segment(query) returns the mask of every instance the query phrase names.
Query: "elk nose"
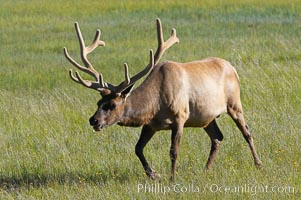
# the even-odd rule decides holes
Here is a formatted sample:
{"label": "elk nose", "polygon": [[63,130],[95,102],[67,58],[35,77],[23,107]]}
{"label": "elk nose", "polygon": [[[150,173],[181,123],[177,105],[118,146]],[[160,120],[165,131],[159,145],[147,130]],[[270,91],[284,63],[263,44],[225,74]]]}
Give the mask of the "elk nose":
{"label": "elk nose", "polygon": [[90,125],[93,126],[97,125],[98,121],[98,120],[93,117],[92,116],[89,120]]}

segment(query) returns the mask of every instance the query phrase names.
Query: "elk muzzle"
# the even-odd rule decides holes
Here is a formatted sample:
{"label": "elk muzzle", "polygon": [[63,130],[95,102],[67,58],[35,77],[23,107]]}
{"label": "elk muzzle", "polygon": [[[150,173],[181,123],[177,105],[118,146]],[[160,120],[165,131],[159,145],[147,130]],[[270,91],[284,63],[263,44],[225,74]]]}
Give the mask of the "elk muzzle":
{"label": "elk muzzle", "polygon": [[93,115],[89,120],[90,125],[94,127],[92,128],[96,131],[100,131],[103,127],[99,122]]}

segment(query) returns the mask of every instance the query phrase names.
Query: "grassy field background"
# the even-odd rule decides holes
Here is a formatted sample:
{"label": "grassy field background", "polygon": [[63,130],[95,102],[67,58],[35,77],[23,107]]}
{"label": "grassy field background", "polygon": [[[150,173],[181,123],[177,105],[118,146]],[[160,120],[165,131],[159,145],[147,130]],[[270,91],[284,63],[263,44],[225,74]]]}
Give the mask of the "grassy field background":
{"label": "grassy field background", "polygon": [[[183,199],[301,199],[301,152],[300,147],[301,93],[301,1],[274,0],[262,1],[191,1],[113,1],[0,1],[0,199]],[[103,73],[105,79],[116,84],[123,79],[123,63],[128,61],[131,75],[143,68],[148,63],[148,52],[150,48],[156,49],[155,18],[161,18],[166,39],[172,27],[176,28],[180,42],[169,50],[162,59],[184,62],[212,56],[226,58],[236,67],[241,81],[242,101],[244,106],[245,116],[253,134],[257,150],[263,163],[263,169],[257,170],[254,166],[250,151],[241,134],[227,115],[217,119],[225,138],[213,169],[207,173],[204,168],[210,148],[210,140],[202,129],[186,129],[182,140],[179,159],[177,180],[174,184],[169,182],[170,162],[169,158],[170,132],[158,132],[144,150],[151,165],[162,177],[160,182],[152,181],[145,176],[143,169],[134,152],[134,148],[140,133],[140,128],[132,128],[113,126],[95,134],[88,123],[88,119],[94,112],[100,95],[72,82],[68,76],[68,69],[72,67],[63,56],[63,47],[67,46],[72,56],[79,60],[79,48],[73,25],[74,21],[78,21],[87,43],[93,39],[97,27],[103,32],[101,37],[106,43],[106,47],[97,49],[89,58],[97,69]],[[140,190],[145,185],[149,187]]]}

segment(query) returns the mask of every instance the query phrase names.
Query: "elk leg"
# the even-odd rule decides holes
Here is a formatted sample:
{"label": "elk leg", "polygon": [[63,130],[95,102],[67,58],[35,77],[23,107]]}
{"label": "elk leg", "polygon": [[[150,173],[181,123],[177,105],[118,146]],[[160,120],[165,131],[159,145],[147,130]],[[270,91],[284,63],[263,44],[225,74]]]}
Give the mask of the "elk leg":
{"label": "elk leg", "polygon": [[243,115],[242,109],[240,109],[236,107],[228,107],[228,113],[234,121],[241,132],[242,132],[243,136],[249,145],[250,148],[254,159],[254,162],[257,167],[261,167],[262,164],[257,154],[253,141],[253,139],[249,130],[248,126],[245,122]]}
{"label": "elk leg", "polygon": [[223,136],[215,120],[213,120],[208,126],[204,128],[204,129],[209,136],[211,140],[211,148],[207,163],[206,164],[206,169],[210,169],[212,166],[217,154],[220,147],[221,141],[223,140]]}
{"label": "elk leg", "polygon": [[145,146],[152,137],[154,135],[155,131],[150,127],[146,125],[144,126],[143,126],[140,137],[135,147],[135,152],[142,164],[147,176],[148,176],[152,179],[156,179],[157,175],[156,175],[155,171],[152,170],[149,165],[145,158],[144,153],[143,155],[143,150]]}
{"label": "elk leg", "polygon": [[183,125],[178,124],[178,125],[172,128],[171,143],[170,152],[171,166],[172,164],[171,173],[171,181],[174,181],[176,173],[176,161],[178,157],[180,141],[183,131]]}

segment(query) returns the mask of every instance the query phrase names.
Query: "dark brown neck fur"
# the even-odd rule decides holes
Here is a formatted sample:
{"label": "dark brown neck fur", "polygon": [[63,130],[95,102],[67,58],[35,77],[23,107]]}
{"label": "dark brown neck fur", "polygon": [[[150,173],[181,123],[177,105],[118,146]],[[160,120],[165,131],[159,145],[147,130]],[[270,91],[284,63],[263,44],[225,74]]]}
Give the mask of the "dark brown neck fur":
{"label": "dark brown neck fur", "polygon": [[130,96],[127,98],[124,109],[124,113],[119,123],[118,124],[122,126],[130,126],[135,127],[144,125],[149,124],[154,117],[158,110],[159,100],[159,92],[157,87],[156,89],[156,83],[157,79],[152,77],[152,72],[143,83],[131,92]]}

